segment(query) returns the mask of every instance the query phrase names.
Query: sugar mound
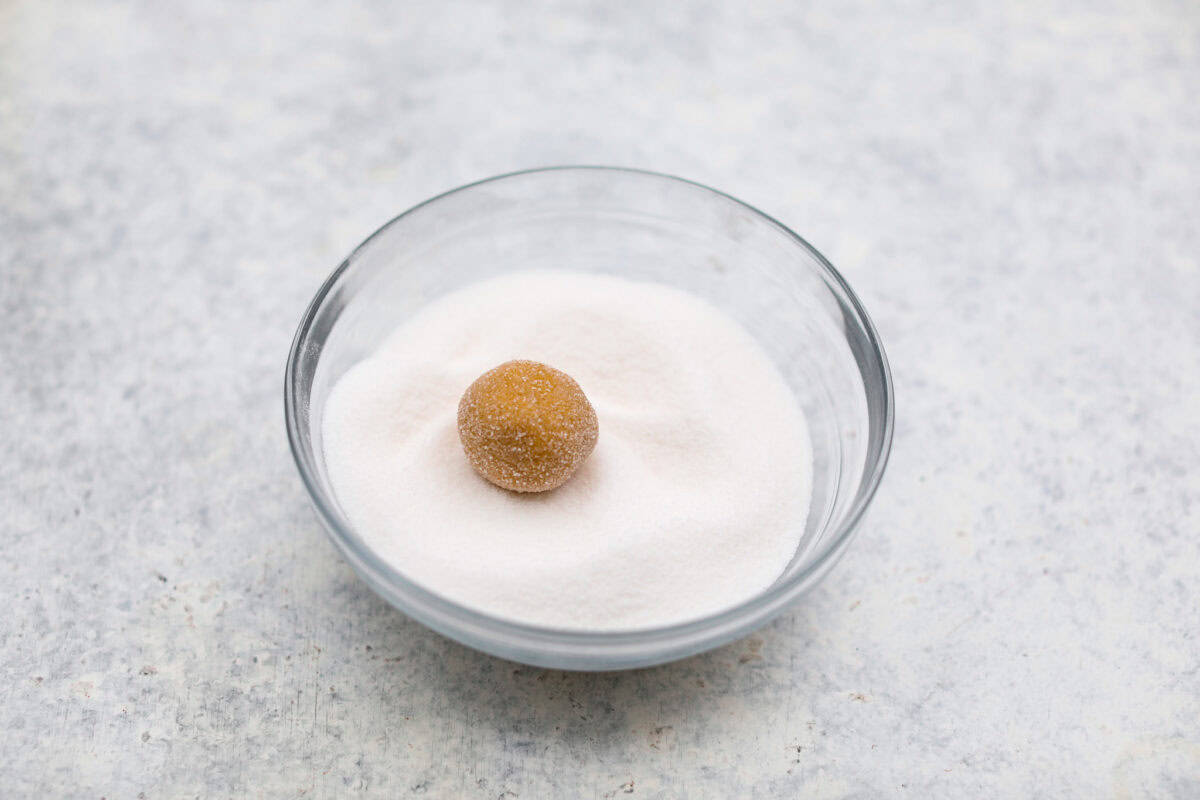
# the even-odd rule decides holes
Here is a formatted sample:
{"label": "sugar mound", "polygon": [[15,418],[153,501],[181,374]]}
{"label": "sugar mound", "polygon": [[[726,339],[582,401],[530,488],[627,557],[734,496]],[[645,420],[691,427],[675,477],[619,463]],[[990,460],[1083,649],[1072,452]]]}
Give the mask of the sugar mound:
{"label": "sugar mound", "polygon": [[[803,414],[777,369],[744,329],[712,305],[675,288],[594,274],[516,273],[476,284],[431,303],[388,338],[376,352],[343,375],[329,396],[323,418],[324,456],[338,502],[355,529],[377,553],[414,581],[454,601],[515,621],[563,628],[609,630],[654,627],[707,615],[748,599],[778,578],[798,548],[811,496],[812,451]],[[599,417],[600,441],[570,481],[548,493],[518,494],[495,486],[476,474],[460,446],[456,416],[462,392],[483,372],[514,357],[551,364],[577,380]]]}

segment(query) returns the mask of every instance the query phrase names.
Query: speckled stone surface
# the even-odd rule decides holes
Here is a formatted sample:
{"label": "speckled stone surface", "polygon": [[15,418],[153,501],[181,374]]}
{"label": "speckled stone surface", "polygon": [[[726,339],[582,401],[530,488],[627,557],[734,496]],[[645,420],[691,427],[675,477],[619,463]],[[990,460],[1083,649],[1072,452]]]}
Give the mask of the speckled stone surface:
{"label": "speckled stone surface", "polygon": [[[6,3],[0,6],[0,517],[4,611],[0,627],[0,779],[5,797],[439,797],[1200,798],[1200,12],[1192,2],[1140,3],[852,3],[830,12],[778,4],[459,4]],[[633,673],[593,675],[527,669],[456,646],[389,609],[340,561],[310,512],[285,444],[281,398],[283,358],[305,303],[339,259],[386,218],[434,193],[492,173],[561,162],[611,163],[670,171],[726,189],[796,227],[840,266],[873,313],[893,359],[899,410],[893,463],[863,532],[837,571],[797,607],[749,639],[680,663]]]}

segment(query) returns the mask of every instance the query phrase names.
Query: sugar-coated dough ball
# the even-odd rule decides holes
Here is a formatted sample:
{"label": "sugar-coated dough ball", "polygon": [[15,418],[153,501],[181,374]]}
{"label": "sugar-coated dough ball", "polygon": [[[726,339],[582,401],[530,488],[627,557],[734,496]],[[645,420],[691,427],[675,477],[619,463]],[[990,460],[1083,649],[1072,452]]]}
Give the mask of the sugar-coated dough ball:
{"label": "sugar-coated dough ball", "polygon": [[540,492],[556,488],[566,482],[594,448],[598,437],[598,423],[595,411],[576,381],[563,372],[535,361],[512,360],[486,372],[467,388],[459,404],[457,421],[461,441],[472,467],[486,479],[503,488],[520,492]]}

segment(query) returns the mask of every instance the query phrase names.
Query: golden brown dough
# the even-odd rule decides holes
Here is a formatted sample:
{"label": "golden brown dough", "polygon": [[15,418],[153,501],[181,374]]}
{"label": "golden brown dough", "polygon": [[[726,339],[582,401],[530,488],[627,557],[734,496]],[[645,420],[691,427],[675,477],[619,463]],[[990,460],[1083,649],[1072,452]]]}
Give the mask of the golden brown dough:
{"label": "golden brown dough", "polygon": [[513,359],[481,375],[464,393],[458,408],[458,427],[461,441],[472,467],[486,479],[503,488],[519,492],[540,492],[556,488],[567,481],[594,448],[598,437],[598,423],[595,411],[576,381],[563,372],[535,361]]}

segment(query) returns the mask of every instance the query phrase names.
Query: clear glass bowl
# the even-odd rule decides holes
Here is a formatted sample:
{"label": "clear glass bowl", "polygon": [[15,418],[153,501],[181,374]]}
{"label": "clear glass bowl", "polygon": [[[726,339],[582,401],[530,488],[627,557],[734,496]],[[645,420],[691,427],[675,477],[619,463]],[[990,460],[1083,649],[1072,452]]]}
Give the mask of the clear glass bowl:
{"label": "clear glass bowl", "polygon": [[[888,364],[877,335],[857,297],[828,261],[802,238],[750,206],[705,186],[656,173],[603,167],[564,167],[526,171],[488,179],[442,194],[396,217],[370,236],[332,273],[307,309],[288,356],[285,384],[286,423],[294,457],[319,517],[342,554],[371,587],[405,614],[464,644],[501,657],[538,666],[582,670],[608,670],[653,665],[721,645],[761,625],[817,583],[844,552],[880,480],[888,456],[893,428],[893,391]],[[347,369],[372,351],[389,332],[429,301],[464,286],[506,272],[531,269],[591,271],[674,285],[708,299],[740,321],[757,339],[792,387],[807,417],[814,448],[814,495],[801,543],[789,566],[773,585],[734,608],[681,624],[622,632],[587,632],[536,627],[482,613],[431,592],[376,555],[346,521],[332,490],[323,459],[321,420],[329,390]]]}

